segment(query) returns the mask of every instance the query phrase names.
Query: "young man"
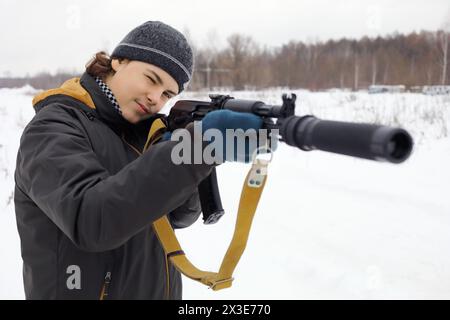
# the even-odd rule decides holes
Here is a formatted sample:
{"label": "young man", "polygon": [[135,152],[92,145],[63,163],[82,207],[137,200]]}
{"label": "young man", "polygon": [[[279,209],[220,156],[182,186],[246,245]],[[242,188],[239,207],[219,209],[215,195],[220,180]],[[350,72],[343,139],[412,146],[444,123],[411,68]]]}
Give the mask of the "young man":
{"label": "young man", "polygon": [[[165,23],[149,21],[132,30],[117,46],[110,57],[100,52],[88,63],[86,71],[81,77],[68,80],[59,88],[50,90],[36,96],[32,103],[37,113],[24,130],[19,147],[15,177],[15,208],[22,249],[24,286],[27,299],[182,299],[181,275],[169,262],[152,227],[154,221],[167,214],[173,227],[179,228],[187,227],[197,220],[200,212],[197,185],[210,174],[213,166],[205,164],[175,165],[171,160],[171,151],[177,142],[164,141],[145,148],[151,124],[162,115],[157,114],[168,100],[183,91],[192,77],[193,61],[192,50],[182,34]],[[219,128],[237,129],[244,125],[259,129],[262,122],[244,114],[227,115]]]}

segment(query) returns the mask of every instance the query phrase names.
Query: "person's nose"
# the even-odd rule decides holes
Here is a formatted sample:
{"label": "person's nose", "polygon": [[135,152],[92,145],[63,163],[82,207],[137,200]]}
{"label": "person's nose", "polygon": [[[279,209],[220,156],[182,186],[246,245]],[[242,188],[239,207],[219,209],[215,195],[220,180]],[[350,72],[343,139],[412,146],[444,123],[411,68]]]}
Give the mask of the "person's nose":
{"label": "person's nose", "polygon": [[148,102],[149,102],[151,106],[158,106],[162,103],[162,99],[161,98],[162,92],[159,91],[161,90],[152,89],[154,90],[149,91],[147,95]]}

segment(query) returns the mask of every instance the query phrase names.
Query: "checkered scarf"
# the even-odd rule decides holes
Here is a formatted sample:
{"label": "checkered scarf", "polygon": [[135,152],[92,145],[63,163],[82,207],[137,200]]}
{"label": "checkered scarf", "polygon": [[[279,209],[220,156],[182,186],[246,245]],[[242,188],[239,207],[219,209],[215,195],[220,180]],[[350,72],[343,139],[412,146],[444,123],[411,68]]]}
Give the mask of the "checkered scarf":
{"label": "checkered scarf", "polygon": [[122,115],[122,112],[116,99],[114,95],[107,85],[98,77],[95,77],[95,80],[100,87],[102,91],[107,97],[112,104],[115,110],[121,115]]}

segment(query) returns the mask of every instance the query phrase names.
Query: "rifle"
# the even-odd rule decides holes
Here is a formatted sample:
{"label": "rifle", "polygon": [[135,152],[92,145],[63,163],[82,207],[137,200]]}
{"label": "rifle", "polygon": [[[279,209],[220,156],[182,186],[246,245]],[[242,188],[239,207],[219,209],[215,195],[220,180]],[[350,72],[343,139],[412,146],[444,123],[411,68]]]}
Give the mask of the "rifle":
{"label": "rifle", "polygon": [[[252,113],[263,118],[263,128],[270,131],[277,129],[280,135],[278,140],[304,151],[320,150],[355,157],[378,161],[383,161],[398,164],[406,160],[412,152],[413,140],[411,136],[405,129],[380,125],[323,120],[319,119],[312,115],[296,116],[295,111],[296,94],[282,94],[282,106],[270,105],[260,101],[236,99],[228,95],[215,95],[209,95],[211,101],[180,100],[175,103],[167,118],[168,130],[173,131],[180,128],[184,128],[193,121],[200,121],[209,112],[221,109],[227,109],[238,112]],[[200,183],[199,191],[204,223],[209,224],[216,223],[224,213],[221,202],[215,169],[212,174]]]}

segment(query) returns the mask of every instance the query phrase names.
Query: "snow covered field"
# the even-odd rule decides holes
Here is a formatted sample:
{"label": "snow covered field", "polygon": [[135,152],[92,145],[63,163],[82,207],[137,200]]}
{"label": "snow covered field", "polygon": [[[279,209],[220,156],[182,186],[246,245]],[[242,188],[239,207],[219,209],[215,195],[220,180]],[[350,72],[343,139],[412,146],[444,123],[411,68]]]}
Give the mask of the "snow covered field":
{"label": "snow covered field", "polygon": [[[297,91],[297,114],[313,114],[322,119],[379,123],[405,127],[413,136],[416,143],[411,159],[400,165],[395,165],[351,158],[318,151],[305,152],[283,145],[279,147],[269,168],[269,177],[255,219],[247,248],[235,273],[235,279],[232,288],[216,292],[188,279],[184,278],[184,299],[191,299],[427,299],[450,299],[450,200],[447,193],[450,189],[450,96],[427,96],[411,93],[370,95],[364,92],[355,93],[338,91],[313,93],[306,91]],[[21,133],[24,127],[34,114],[31,104],[34,88],[26,87],[19,89],[0,89],[0,299],[23,299],[21,268],[20,243],[15,222],[13,196],[15,159]],[[242,182],[248,169],[248,165],[227,163],[217,168],[223,203],[226,214],[218,224],[205,227],[200,220],[190,228],[178,231],[179,239],[190,260],[200,268],[217,271],[232,235]],[[237,98],[262,100],[267,103],[281,104],[281,93],[288,90],[275,89],[263,92],[231,92]],[[201,93],[184,93],[183,98],[206,100],[206,95]]]}

